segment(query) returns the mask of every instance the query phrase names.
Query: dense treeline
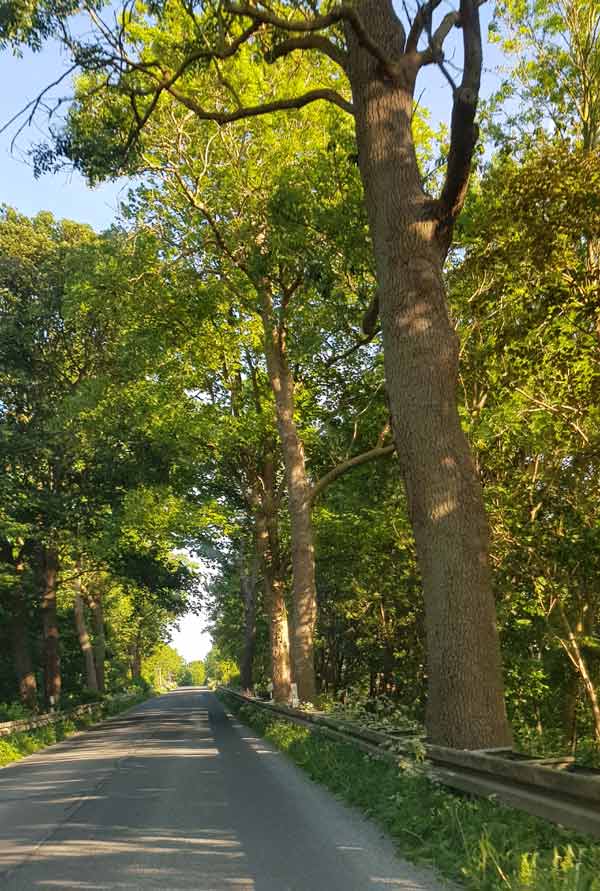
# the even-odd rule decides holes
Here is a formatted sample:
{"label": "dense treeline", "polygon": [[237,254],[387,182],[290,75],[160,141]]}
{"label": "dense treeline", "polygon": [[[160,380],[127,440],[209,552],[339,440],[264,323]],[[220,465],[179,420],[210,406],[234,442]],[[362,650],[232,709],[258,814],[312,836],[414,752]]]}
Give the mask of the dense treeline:
{"label": "dense treeline", "polygon": [[[503,705],[520,740],[600,738],[598,467],[600,154],[600,14],[594,2],[503,3],[497,9],[492,31],[511,65],[510,78],[484,106],[481,152],[466,191],[477,135],[473,125],[481,67],[477,5],[466,0],[431,31],[436,2],[426,4],[405,29],[388,4],[362,0],[330,20],[301,3],[280,4],[283,18],[262,4],[209,3],[196,8],[174,1],[128,12],[120,33],[96,29],[92,50],[56,27],[53,10],[41,2],[33,19],[7,21],[5,39],[34,41],[58,32],[83,72],[63,128],[35,152],[39,172],[72,162],[93,181],[120,173],[136,177],[120,228],[100,236],[43,215],[30,222],[7,210],[2,221],[3,344],[2,364],[3,544],[2,603],[22,697],[34,699],[36,670],[43,665],[46,699],[59,695],[59,651],[76,661],[63,628],[75,628],[83,650],[68,679],[75,686],[102,674],[104,646],[115,676],[135,675],[193,596],[194,576],[178,552],[193,550],[209,565],[208,606],[215,648],[205,669],[213,679],[229,679],[235,662],[242,688],[272,686],[275,699],[287,700],[295,682],[301,699],[390,696],[425,723],[436,742],[477,747],[511,742]],[[442,46],[453,24],[461,28],[465,57],[462,83],[454,90],[451,133],[433,131],[413,95],[417,70],[443,61]],[[502,643],[505,699],[495,629]]]}
{"label": "dense treeline", "polygon": [[174,548],[185,546],[194,506],[189,504],[188,446],[164,431],[168,418],[184,427],[188,410],[179,381],[157,364],[157,352],[166,357],[169,346],[161,332],[162,322],[153,331],[145,320],[154,300],[165,298],[167,285],[157,260],[158,245],[129,244],[124,234],[114,231],[98,237],[87,227],[54,221],[48,213],[29,220],[8,209],[0,217],[0,448],[2,475],[0,610],[2,615],[1,701],[13,698],[17,686],[23,704],[33,709],[79,698],[83,689],[96,694],[142,679],[142,661],[168,633],[169,625],[193,605],[197,576]]}

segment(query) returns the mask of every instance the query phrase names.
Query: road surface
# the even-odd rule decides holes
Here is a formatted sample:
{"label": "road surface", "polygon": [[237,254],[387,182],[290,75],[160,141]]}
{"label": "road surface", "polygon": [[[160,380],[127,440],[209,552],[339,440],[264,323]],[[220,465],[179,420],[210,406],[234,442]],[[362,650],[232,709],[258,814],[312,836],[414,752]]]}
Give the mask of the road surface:
{"label": "road surface", "polygon": [[148,701],[122,716],[0,771],[0,888],[5,891],[86,889],[163,889],[173,891],[319,891],[442,891],[442,881],[395,858],[393,847],[374,826],[311,781],[288,760],[228,715],[214,694],[200,689],[180,690]]}

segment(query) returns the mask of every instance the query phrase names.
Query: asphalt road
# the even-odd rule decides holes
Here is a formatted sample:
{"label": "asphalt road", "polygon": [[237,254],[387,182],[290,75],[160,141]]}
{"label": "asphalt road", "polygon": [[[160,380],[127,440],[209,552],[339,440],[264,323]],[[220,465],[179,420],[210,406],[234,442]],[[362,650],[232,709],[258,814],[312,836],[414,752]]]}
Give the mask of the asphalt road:
{"label": "asphalt road", "polygon": [[392,844],[370,823],[315,784],[284,757],[230,717],[212,692],[182,689],[144,703],[120,717],[0,771],[0,888],[4,891],[87,889],[164,889],[168,891],[334,891],[437,891],[444,887],[442,881],[395,858]]}

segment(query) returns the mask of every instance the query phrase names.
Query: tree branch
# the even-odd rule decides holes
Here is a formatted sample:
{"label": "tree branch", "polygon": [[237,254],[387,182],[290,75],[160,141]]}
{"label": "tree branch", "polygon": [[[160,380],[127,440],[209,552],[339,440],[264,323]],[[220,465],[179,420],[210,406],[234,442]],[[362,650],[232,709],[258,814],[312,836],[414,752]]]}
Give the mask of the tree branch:
{"label": "tree branch", "polygon": [[443,52],[443,45],[446,38],[454,26],[460,27],[460,13],[456,10],[446,14],[436,30],[429,38],[429,47],[420,54],[421,64],[424,65],[442,62],[444,57]]}
{"label": "tree branch", "polygon": [[343,21],[348,23],[353,29],[360,44],[378,60],[385,70],[395,71],[394,64],[385,54],[379,45],[372,39],[355,7],[348,4],[342,4],[324,15],[317,15],[311,18],[293,18],[287,19],[277,15],[269,10],[257,8],[246,3],[242,4],[235,4],[224,0],[223,5],[225,10],[231,14],[250,18],[255,21],[287,32],[308,33],[321,31]]}
{"label": "tree branch", "polygon": [[430,1],[421,5],[414,19],[406,42],[405,51],[406,55],[417,52],[419,40],[424,30],[431,29],[431,24],[433,13],[443,0],[428,0]]}
{"label": "tree branch", "polygon": [[344,70],[346,69],[347,59],[347,54],[340,48],[327,38],[322,35],[316,34],[312,34],[305,37],[291,37],[274,46],[265,56],[267,62],[272,63],[281,58],[296,50],[308,50],[312,49],[317,50],[326,55],[335,63]]}
{"label": "tree branch", "polygon": [[367,345],[373,341],[375,337],[379,332],[379,328],[375,327],[369,335],[356,341],[355,343],[340,354],[330,357],[325,363],[325,368],[329,369],[338,363],[343,361],[348,358],[362,347]]}
{"label": "tree branch", "polygon": [[353,468],[363,464],[392,454],[397,447],[393,444],[385,446],[379,445],[361,454],[340,463],[326,474],[312,486],[310,493],[310,501],[312,505],[318,497],[330,484]]}
{"label": "tree branch", "polygon": [[479,94],[482,64],[482,47],[478,0],[460,0],[460,23],[463,35],[464,61],[461,85],[455,90],[451,122],[451,135],[446,176],[440,199],[441,216],[439,234],[444,242],[449,246],[453,225],[461,210],[465,200],[474,151],[478,139],[479,131],[475,121]]}
{"label": "tree branch", "polygon": [[353,115],[354,111],[352,104],[334,90],[326,88],[312,90],[299,96],[286,99],[281,99],[255,106],[242,107],[232,112],[223,112],[209,111],[201,107],[197,102],[174,87],[170,87],[166,90],[183,105],[192,111],[199,119],[215,121],[220,124],[231,123],[242,119],[259,116],[278,111],[299,109],[316,101],[328,101],[347,113]]}

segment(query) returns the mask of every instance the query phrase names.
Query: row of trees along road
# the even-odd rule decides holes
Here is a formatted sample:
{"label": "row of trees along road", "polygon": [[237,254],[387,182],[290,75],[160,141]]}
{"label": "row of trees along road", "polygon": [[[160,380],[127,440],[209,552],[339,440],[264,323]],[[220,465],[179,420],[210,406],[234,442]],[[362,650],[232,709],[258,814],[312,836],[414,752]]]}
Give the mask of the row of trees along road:
{"label": "row of trees along road", "polygon": [[[0,218],[0,457],[2,465],[0,526],[3,689],[9,694],[13,670],[8,660],[11,649],[21,702],[33,709],[39,702],[59,706],[62,691],[72,698],[83,686],[95,694],[141,678],[142,660],[167,634],[169,625],[191,605],[196,585],[195,573],[172,550],[186,543],[195,509],[188,499],[191,439],[173,439],[168,429],[186,426],[189,408],[181,398],[183,385],[167,362],[168,346],[160,320],[151,328],[144,314],[168,295],[168,281],[157,271],[161,264],[156,243],[138,238],[134,245],[117,231],[98,237],[88,226],[55,222],[48,213],[31,220],[5,209]],[[138,288],[143,287],[147,302],[140,312]],[[44,688],[37,697],[41,668]]]}
{"label": "row of trees along road", "polygon": [[[509,703],[517,726],[526,725],[535,702],[540,726],[564,657],[573,668],[562,694],[570,720],[576,715],[580,682],[596,715],[593,657],[596,601],[587,557],[596,526],[590,500],[596,478],[594,397],[597,371],[597,207],[584,190],[597,177],[598,13],[589,2],[502,5],[494,25],[507,54],[527,40],[527,59],[485,109],[486,133],[500,148],[476,178],[448,260],[457,219],[463,208],[478,134],[475,122],[482,62],[478,1],[464,0],[450,13],[434,0],[398,16],[390,0],[365,0],[320,10],[307,3],[239,4],[218,0],[196,6],[174,1],[115,10],[76,4],[12,5],[3,26],[6,43],[40,45],[47,36],[62,41],[79,73],[75,100],[49,145],[39,146],[34,156],[40,173],[70,161],[93,181],[123,173],[141,178],[128,203],[129,243],[159,245],[159,278],[167,287],[141,324],[165,339],[180,389],[179,410],[189,412],[183,434],[173,415],[164,435],[190,449],[177,460],[177,495],[198,504],[196,545],[215,561],[212,622],[219,651],[238,660],[246,687],[253,671],[272,674],[276,698],[286,699],[292,677],[303,700],[315,699],[315,643],[319,684],[331,691],[368,678],[372,693],[390,691],[427,705],[427,732],[436,743],[468,747],[504,746],[512,739],[505,706],[483,482],[494,531],[492,552],[506,649]],[[419,72],[435,65],[452,81],[442,47],[457,29],[462,47],[459,81],[453,84],[450,131],[439,143],[414,102]],[[87,15],[84,39],[68,30],[74,9]],[[444,270],[447,260],[456,321],[450,319]],[[518,88],[524,106],[516,115],[510,91]],[[142,291],[130,275],[123,288]]]}

